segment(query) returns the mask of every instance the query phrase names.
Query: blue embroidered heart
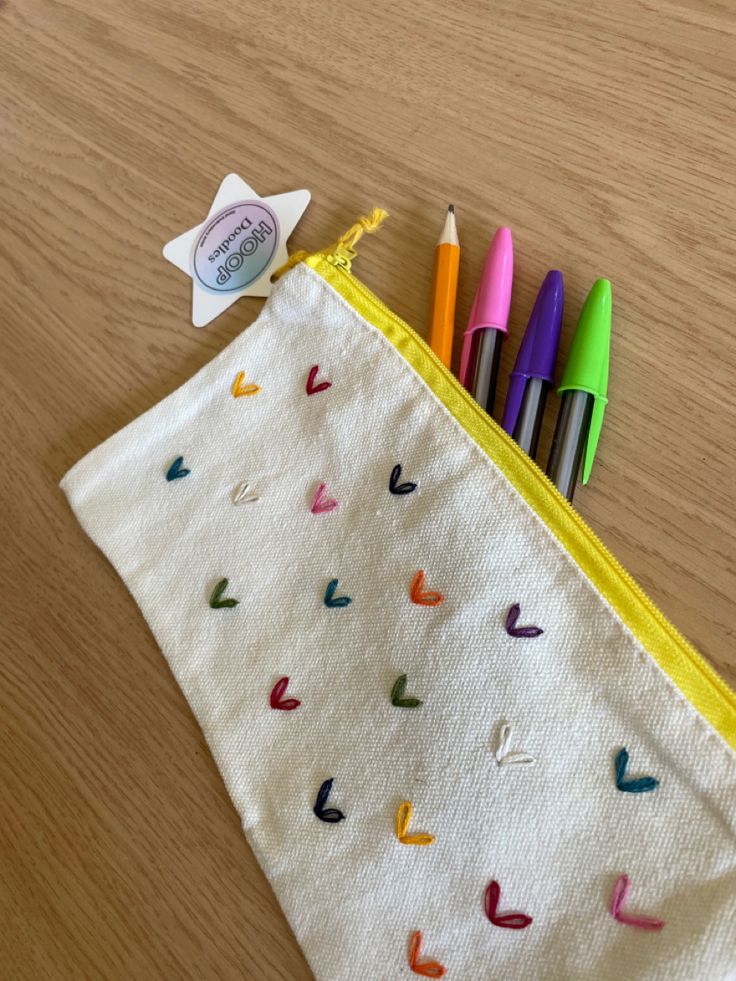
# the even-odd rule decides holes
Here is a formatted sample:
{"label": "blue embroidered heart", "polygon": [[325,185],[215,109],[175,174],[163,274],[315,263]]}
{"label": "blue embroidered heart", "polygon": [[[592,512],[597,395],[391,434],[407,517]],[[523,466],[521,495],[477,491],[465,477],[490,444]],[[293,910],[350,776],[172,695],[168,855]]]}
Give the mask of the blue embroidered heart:
{"label": "blue embroidered heart", "polygon": [[655,790],[659,783],[657,779],[650,776],[646,776],[634,779],[625,779],[629,761],[629,754],[625,748],[621,748],[617,754],[615,760],[616,784],[618,790],[623,792],[635,794],[649,792]]}
{"label": "blue embroidered heart", "polygon": [[325,607],[334,608],[345,607],[352,603],[352,598],[346,595],[337,597],[334,595],[338,585],[338,579],[334,579],[329,582],[325,593],[324,600]]}
{"label": "blue embroidered heart", "polygon": [[166,479],[168,482],[185,477],[190,474],[191,471],[183,466],[184,459],[183,456],[179,456],[173,461],[168,470],[166,475]]}
{"label": "blue embroidered heart", "polygon": [[395,495],[404,495],[412,493],[417,487],[416,483],[411,481],[407,481],[403,483],[399,483],[401,477],[402,469],[401,464],[396,464],[393,469],[390,476],[389,487],[390,492]]}
{"label": "blue embroidered heart", "polygon": [[334,777],[324,781],[320,787],[313,810],[313,813],[322,821],[326,823],[338,823],[345,819],[345,814],[336,808],[326,808],[325,806],[331,792]]}

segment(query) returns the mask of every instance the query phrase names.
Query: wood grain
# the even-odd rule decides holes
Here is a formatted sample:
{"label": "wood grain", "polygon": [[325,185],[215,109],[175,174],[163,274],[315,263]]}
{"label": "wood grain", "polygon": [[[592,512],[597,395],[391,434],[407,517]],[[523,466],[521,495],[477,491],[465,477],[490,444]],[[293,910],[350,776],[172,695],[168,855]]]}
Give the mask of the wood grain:
{"label": "wood grain", "polygon": [[566,345],[584,294],[596,275],[608,275],[616,288],[610,407],[592,483],[577,495],[578,508],[668,615],[731,683],[736,683],[734,533],[736,342],[734,195],[736,131],[733,125],[735,11],[726,0],[503,2],[417,0],[413,4],[172,0],[8,0],[0,6],[0,214],[0,288],[2,292],[2,710],[2,964],[7,979],[305,979],[311,976],[248,846],[200,733],[130,595],[75,522],[56,484],[81,456],[191,376],[257,315],[260,301],[242,300],[204,332],[189,326],[190,283],[160,257],[161,244],[203,217],[221,176],[235,169],[265,195],[306,185],[315,197],[291,245],[320,248],[373,203],[388,207],[393,219],[362,251],[357,271],[402,317],[425,330],[433,246],[449,199],[456,204],[463,251],[458,316],[464,322],[490,232],[501,222],[514,227],[518,272],[502,375],[507,376],[534,293],[548,266],[564,269],[567,289]]}

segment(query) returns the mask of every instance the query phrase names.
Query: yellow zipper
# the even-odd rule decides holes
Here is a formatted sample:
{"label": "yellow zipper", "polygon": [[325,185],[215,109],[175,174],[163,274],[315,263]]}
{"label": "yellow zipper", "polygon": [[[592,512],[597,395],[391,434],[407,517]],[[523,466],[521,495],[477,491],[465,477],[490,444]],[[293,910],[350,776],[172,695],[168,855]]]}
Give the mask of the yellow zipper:
{"label": "yellow zipper", "polygon": [[363,317],[386,336],[419,374],[467,432],[500,469],[566,549],[640,642],[699,712],[705,717],[732,747],[736,750],[736,694],[683,636],[648,596],[538,466],[475,401],[420,336],[353,275],[342,258],[317,253],[305,259],[306,264],[320,275]]}

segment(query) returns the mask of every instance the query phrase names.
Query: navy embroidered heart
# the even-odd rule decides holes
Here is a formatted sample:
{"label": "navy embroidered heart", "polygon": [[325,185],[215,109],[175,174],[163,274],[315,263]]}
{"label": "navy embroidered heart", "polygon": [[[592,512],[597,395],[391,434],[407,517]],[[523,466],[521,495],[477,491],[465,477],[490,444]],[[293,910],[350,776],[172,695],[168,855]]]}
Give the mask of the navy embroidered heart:
{"label": "navy embroidered heart", "polygon": [[166,480],[169,482],[185,477],[190,474],[191,471],[183,466],[184,459],[183,456],[178,456],[170,466],[166,474]]}
{"label": "navy embroidered heart", "polygon": [[322,821],[326,823],[338,823],[345,818],[345,814],[336,808],[326,808],[325,805],[331,793],[334,777],[324,781],[320,787],[313,810],[313,813]]}
{"label": "navy embroidered heart", "polygon": [[544,633],[543,629],[533,625],[523,626],[517,626],[521,610],[519,604],[515,603],[510,608],[507,614],[505,625],[506,631],[510,636],[518,638],[534,638]]}
{"label": "navy embroidered heart", "polygon": [[615,760],[616,784],[618,790],[623,792],[636,794],[641,793],[650,792],[656,789],[660,782],[656,778],[649,776],[645,776],[633,779],[627,779],[626,776],[629,760],[629,755],[627,749],[622,747],[617,754]]}
{"label": "navy embroidered heart", "polygon": [[338,579],[332,579],[329,583],[325,592],[324,601],[325,606],[332,608],[346,607],[352,603],[352,598],[345,595],[335,597],[335,592],[339,583]]}
{"label": "navy embroidered heart", "polygon": [[389,487],[390,492],[395,495],[404,495],[412,493],[418,486],[415,482],[407,481],[403,483],[399,482],[401,477],[402,469],[401,464],[396,464],[393,469],[390,476]]}

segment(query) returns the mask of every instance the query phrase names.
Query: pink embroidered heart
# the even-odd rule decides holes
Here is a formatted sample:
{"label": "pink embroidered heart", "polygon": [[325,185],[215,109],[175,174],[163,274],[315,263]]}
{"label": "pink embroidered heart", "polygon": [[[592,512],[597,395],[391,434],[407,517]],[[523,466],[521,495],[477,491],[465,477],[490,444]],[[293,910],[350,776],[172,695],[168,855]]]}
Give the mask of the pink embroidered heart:
{"label": "pink embroidered heart", "polygon": [[494,880],[490,882],[485,892],[484,901],[485,914],[494,926],[512,929],[523,929],[527,927],[533,922],[532,917],[520,912],[498,913],[498,908],[501,892],[499,883]]}
{"label": "pink embroidered heart", "polygon": [[299,707],[301,703],[298,699],[283,697],[289,684],[289,676],[284,676],[277,681],[270,694],[270,708],[285,711],[292,711]]}
{"label": "pink embroidered heart", "polygon": [[339,506],[339,502],[326,496],[327,484],[322,482],[318,487],[313,499],[310,511],[314,514],[319,514],[331,512]]}
{"label": "pink embroidered heart", "polygon": [[610,908],[611,915],[620,923],[649,931],[657,931],[662,929],[665,925],[664,921],[644,915],[635,915],[627,914],[624,910],[631,884],[628,876],[624,874],[619,877],[615,885]]}
{"label": "pink embroidered heart", "polygon": [[319,365],[313,365],[310,370],[306,385],[306,394],[309,396],[325,391],[333,384],[329,381],[325,381],[315,384],[317,375],[319,371]]}

